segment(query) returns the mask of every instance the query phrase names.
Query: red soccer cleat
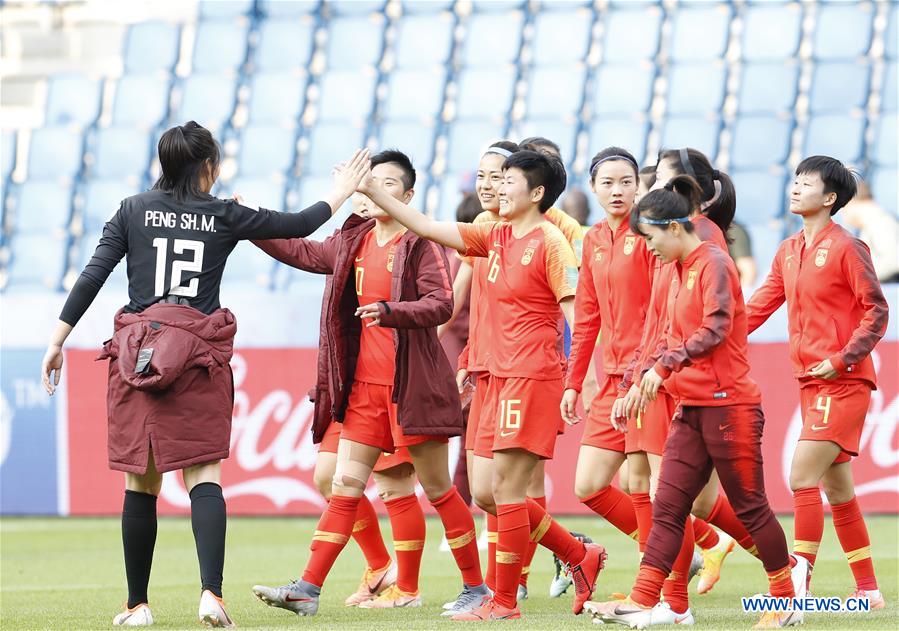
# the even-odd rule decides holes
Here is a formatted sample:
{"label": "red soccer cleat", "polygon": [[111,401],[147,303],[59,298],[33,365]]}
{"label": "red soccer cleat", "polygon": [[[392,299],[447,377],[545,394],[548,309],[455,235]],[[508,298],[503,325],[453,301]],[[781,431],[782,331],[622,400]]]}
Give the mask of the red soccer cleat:
{"label": "red soccer cleat", "polygon": [[598,574],[603,569],[607,554],[604,548],[597,544],[585,544],[585,555],[579,564],[571,569],[571,574],[575,587],[575,593],[572,610],[575,615],[582,614],[584,603],[589,600],[594,591]]}

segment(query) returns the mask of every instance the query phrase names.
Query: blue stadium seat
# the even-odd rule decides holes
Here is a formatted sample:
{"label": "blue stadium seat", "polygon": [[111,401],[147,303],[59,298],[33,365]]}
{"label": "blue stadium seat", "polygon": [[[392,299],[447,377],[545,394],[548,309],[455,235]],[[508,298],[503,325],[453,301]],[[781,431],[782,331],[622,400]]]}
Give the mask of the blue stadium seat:
{"label": "blue stadium seat", "polygon": [[101,101],[101,82],[97,80],[78,75],[63,75],[50,78],[47,100],[45,124],[50,125],[73,123],[83,127],[92,124],[98,115]]}
{"label": "blue stadium seat", "polygon": [[120,178],[143,175],[147,170],[156,148],[155,135],[152,140],[148,134],[135,128],[127,127],[112,127],[98,130],[91,169],[92,176],[102,178]]}
{"label": "blue stadium seat", "polygon": [[321,0],[257,0],[257,2],[260,12],[266,16],[279,18],[300,16],[310,14],[319,8],[321,4]]}
{"label": "blue stadium seat", "polygon": [[378,62],[383,46],[383,39],[384,21],[383,16],[376,16],[341,18],[335,19],[330,24],[329,32],[327,61],[330,68],[343,70],[348,69],[356,70],[361,66],[373,66]]}
{"label": "blue stadium seat", "polygon": [[228,258],[223,277],[223,290],[258,291],[271,289],[275,267],[277,262],[250,242],[244,241],[237,244]]}
{"label": "blue stadium seat", "polygon": [[[450,175],[441,178],[441,186],[438,199],[438,206],[435,218],[442,221],[455,221],[455,211],[463,196],[460,187],[461,177],[456,175]],[[472,171],[477,165],[475,162]]]}
{"label": "blue stadium seat", "polygon": [[669,117],[665,124],[662,139],[662,148],[673,148],[692,147],[706,154],[713,162],[717,156],[719,136],[721,128],[721,121],[715,117],[703,117]]}
{"label": "blue stadium seat", "polygon": [[249,106],[249,118],[252,123],[268,123],[286,125],[295,123],[303,107],[305,100],[306,77],[292,72],[286,73],[271,72],[253,74]]}
{"label": "blue stadium seat", "polygon": [[891,5],[889,14],[887,27],[885,32],[884,39],[885,46],[884,51],[886,57],[891,60],[897,59],[897,48],[899,48],[899,27],[897,27],[897,20],[899,20],[899,8],[895,3]]}
{"label": "blue stadium seat", "polygon": [[314,46],[313,37],[314,23],[311,17],[303,16],[298,18],[269,19],[262,21],[259,30],[259,41],[254,53],[254,66],[259,72],[305,68],[309,61]]}
{"label": "blue stadium seat", "polygon": [[382,12],[385,6],[385,0],[330,0],[328,4],[334,13],[338,15],[353,15],[377,13]]}
{"label": "blue stadium seat", "polygon": [[143,22],[131,26],[128,32],[125,48],[124,62],[127,73],[150,73],[160,71],[169,71],[173,69],[178,59],[180,40],[180,30],[177,25],[160,22]]}
{"label": "blue stadium seat", "polygon": [[171,83],[170,78],[163,76],[139,75],[125,75],[117,81],[112,117],[113,123],[119,125],[133,125],[144,128],[153,128],[168,114]]}
{"label": "blue stadium seat", "polygon": [[61,184],[55,180],[28,179],[21,187],[16,204],[16,211],[15,234],[50,234],[57,235],[62,234],[69,222],[72,208],[72,187],[68,184]]}
{"label": "blue stadium seat", "polygon": [[832,156],[846,163],[854,163],[860,158],[864,131],[864,120],[863,116],[847,115],[823,115],[811,117],[808,127],[803,155],[825,155]]}
{"label": "blue stadium seat", "polygon": [[768,225],[772,219],[783,217],[787,196],[787,180],[784,173],[777,173],[767,169],[761,170],[735,170],[730,173],[737,193],[737,207],[736,218],[745,226],[760,224]]}
{"label": "blue stadium seat", "polygon": [[606,117],[600,117],[593,122],[590,128],[588,151],[586,152],[591,156],[605,147],[619,146],[631,152],[640,164],[644,164],[646,157],[646,139],[649,125],[646,121],[636,119],[632,117],[628,118],[615,119]]}
{"label": "blue stadium seat", "polygon": [[[435,129],[433,125],[425,125],[419,122],[391,122],[387,121],[380,126],[379,147],[397,147],[409,156],[419,173],[423,175],[426,169],[432,161],[434,152],[434,139]],[[420,194],[424,190],[416,186]]]}
{"label": "blue stadium seat", "polygon": [[353,151],[362,146],[365,140],[363,127],[348,124],[344,121],[335,123],[320,123],[312,130],[309,140],[309,149],[303,163],[303,173],[314,176],[328,176],[336,164],[345,160],[352,155]]}
{"label": "blue stadium seat", "polygon": [[34,131],[31,138],[28,173],[29,177],[42,178],[71,177],[75,175],[81,167],[82,159],[82,137],[80,133],[66,126],[46,127]]}
{"label": "blue stadium seat", "polygon": [[671,114],[677,115],[684,114],[700,114],[708,112],[717,112],[721,107],[724,99],[726,78],[726,71],[723,63],[718,60],[700,64],[678,64],[671,67],[668,79],[667,111]]}
{"label": "blue stadium seat", "polygon": [[210,19],[233,18],[250,14],[253,10],[254,0],[202,0],[199,4],[199,14],[202,19]]}
{"label": "blue stadium seat", "polygon": [[16,135],[15,131],[3,129],[0,133],[0,169],[2,169],[0,176],[4,181],[10,174],[15,166],[16,142]]}
{"label": "blue stadium seat", "polygon": [[588,48],[592,21],[592,12],[587,8],[576,11],[539,11],[535,21],[535,38],[533,44],[533,62],[538,65],[570,64],[584,59]]}
{"label": "blue stadium seat", "polygon": [[847,112],[854,108],[864,107],[870,90],[870,66],[865,61],[852,61],[850,62],[825,62],[816,64],[813,77],[809,103],[812,113],[827,112]]}
{"label": "blue stadium seat", "polygon": [[897,111],[897,92],[899,92],[899,87],[897,87],[897,62],[893,61],[885,65],[884,72],[883,87],[881,93],[881,110],[889,112],[893,112]]}
{"label": "blue stadium seat", "polygon": [[29,235],[19,235],[11,239],[11,258],[7,270],[9,274],[7,290],[16,290],[57,289],[64,271],[66,252],[66,243],[64,239],[43,234],[33,234]]}
{"label": "blue stadium seat", "polygon": [[592,115],[627,114],[646,111],[651,103],[655,70],[654,64],[645,63],[637,65],[623,64],[603,64],[597,70],[594,88]]}
{"label": "blue stadium seat", "polygon": [[737,119],[733,132],[733,137],[731,151],[731,163],[735,169],[746,168],[759,168],[766,167],[772,164],[779,164],[787,159],[790,148],[790,137],[793,126],[791,119],[771,116],[745,116]]}
{"label": "blue stadium seat", "polygon": [[753,224],[746,227],[751,242],[753,259],[755,260],[757,272],[757,284],[763,282],[769,272],[778,248],[784,236],[781,229],[777,223],[770,222],[766,224]]}
{"label": "blue stadium seat", "polygon": [[744,65],[738,99],[738,110],[745,114],[771,114],[784,112],[792,109],[795,105],[798,86],[799,66],[788,59],[777,62],[752,63]]}
{"label": "blue stadium seat", "polygon": [[231,117],[235,104],[235,80],[230,77],[194,74],[185,79],[182,85],[181,103],[174,121],[178,125],[190,120],[194,120],[205,127],[210,128],[213,132],[218,131],[222,124]]}
{"label": "blue stadium seat", "polygon": [[308,177],[303,177],[300,184],[300,189],[299,200],[297,208],[292,210],[298,210],[309,206],[323,199],[332,188],[333,178],[329,175],[324,176]]}
{"label": "blue stadium seat", "polygon": [[89,248],[92,252],[103,226],[119,209],[122,200],[138,193],[139,189],[122,179],[109,179],[103,180],[97,179],[88,183],[84,191],[82,211],[82,216],[85,229],[85,233],[96,233],[96,238],[90,243]]}
{"label": "blue stadium seat", "polygon": [[522,121],[516,128],[521,131],[515,135],[522,139],[532,136],[541,136],[551,140],[560,146],[562,160],[566,165],[574,159],[577,128],[577,121],[573,119],[565,121],[557,117],[535,118],[529,118]]}
{"label": "blue stadium seat", "polygon": [[219,196],[229,198],[236,193],[243,199],[243,204],[253,208],[261,207],[271,210],[281,211],[285,209],[285,182],[283,178],[258,176],[260,177],[238,177],[231,181]]}
{"label": "blue stadium seat", "polygon": [[899,188],[897,188],[897,170],[891,167],[875,169],[870,179],[873,197],[876,201],[895,215],[899,216]]}
{"label": "blue stadium seat", "polygon": [[208,73],[225,72],[236,69],[244,63],[246,55],[248,23],[244,20],[219,20],[200,22],[197,29],[193,60],[193,72]]}
{"label": "blue stadium seat", "polygon": [[662,13],[660,7],[654,6],[636,8],[625,6],[621,8],[615,7],[605,17],[605,40],[603,48],[603,62],[622,62],[631,63],[639,59],[649,60],[655,58],[659,48]]}
{"label": "blue stadium seat", "polygon": [[742,40],[742,50],[744,59],[752,61],[775,60],[781,61],[793,57],[797,52],[801,36],[802,8],[797,2],[760,2],[747,7],[744,22]]}
{"label": "blue stadium seat", "polygon": [[897,166],[897,125],[897,115],[895,112],[881,117],[877,124],[872,156],[875,162],[880,166]]}
{"label": "blue stadium seat", "polygon": [[320,85],[319,120],[323,121],[350,120],[359,120],[368,117],[374,106],[374,90],[376,82],[374,71],[362,70],[360,71],[332,71],[325,74]]}
{"label": "blue stadium seat", "polygon": [[434,15],[417,15],[404,17],[399,23],[396,47],[396,64],[398,68],[427,67],[445,64],[449,56],[454,20],[450,14],[443,13]]}
{"label": "blue stadium seat", "polygon": [[527,116],[532,117],[550,117],[555,116],[562,117],[574,115],[581,108],[585,84],[585,68],[580,64],[575,65],[543,67],[534,69],[529,81],[527,104]]}
{"label": "blue stadium seat", "polygon": [[488,117],[505,117],[510,110],[512,103],[516,76],[514,67],[508,65],[498,68],[478,68],[462,70],[457,77],[457,88],[456,117],[461,118]]}
{"label": "blue stadium seat", "polygon": [[456,121],[449,131],[448,146],[447,172],[455,174],[467,171],[474,171],[484,149],[494,141],[502,139],[503,124],[491,121]]}
{"label": "blue stadium seat", "polygon": [[523,9],[526,3],[524,0],[473,0],[472,3],[475,13],[493,13],[518,9]]}
{"label": "blue stadium seat", "polygon": [[429,70],[397,70],[390,73],[388,84],[388,91],[383,113],[388,120],[430,120],[438,115],[443,106],[445,76],[443,69],[434,68]]}
{"label": "blue stadium seat", "polygon": [[467,23],[463,55],[464,67],[493,66],[515,62],[520,49],[524,17],[520,10],[499,15],[494,13],[473,14]]}
{"label": "blue stadium seat", "polygon": [[826,3],[819,7],[814,38],[813,55],[818,59],[852,59],[867,52],[871,43],[873,28],[874,7],[867,3]]}
{"label": "blue stadium seat", "polygon": [[430,0],[426,2],[422,2],[419,0],[405,0],[402,2],[403,14],[405,15],[427,13],[437,13],[452,10],[454,2],[454,0]]}
{"label": "blue stadium seat", "polygon": [[708,4],[696,2],[697,6],[681,5],[674,15],[673,34],[671,44],[671,58],[676,62],[705,59],[717,59],[722,57],[727,47],[731,17],[731,9],[723,3]]}
{"label": "blue stadium seat", "polygon": [[280,126],[270,125],[250,125],[245,128],[242,134],[239,161],[239,173],[241,177],[249,177],[268,176],[278,173],[283,173],[293,165],[295,156],[295,131]]}

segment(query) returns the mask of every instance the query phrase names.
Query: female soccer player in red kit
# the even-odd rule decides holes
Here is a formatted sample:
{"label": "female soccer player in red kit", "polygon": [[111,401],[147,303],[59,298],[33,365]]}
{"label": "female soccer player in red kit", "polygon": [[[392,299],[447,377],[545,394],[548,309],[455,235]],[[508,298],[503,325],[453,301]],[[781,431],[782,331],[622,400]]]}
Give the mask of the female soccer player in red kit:
{"label": "female soccer player in red kit", "polygon": [[824,156],[812,156],[799,163],[790,197],[790,211],[803,219],[803,229],[782,243],[777,252],[768,277],[746,305],[751,333],[786,301],[787,305],[791,361],[799,383],[803,427],[791,466],[790,483],[794,496],[795,518],[794,554],[805,557],[813,567],[823,534],[823,509],[819,486],[822,481],[832,510],[834,526],[857,584],[852,596],[867,597],[874,610],[886,606],[876,583],[867,529],[856,499],[850,461],[858,454],[859,442],[876,377],[870,353],[886,331],[889,308],[879,285],[867,246],[830,219],[856,194],[856,182],[852,174],[839,160]]}
{"label": "female soccer player in red kit", "polygon": [[359,189],[414,233],[469,255],[487,258],[487,291],[491,301],[490,331],[492,339],[489,369],[491,376],[489,399],[495,412],[493,489],[498,526],[496,589],[493,599],[473,613],[454,616],[454,620],[480,620],[520,618],[516,597],[523,561],[530,540],[539,541],[572,566],[576,589],[573,611],[579,614],[603,565],[605,551],[599,546],[581,543],[560,526],[536,502],[526,500],[527,485],[538,460],[551,458],[561,422],[558,405],[562,390],[562,363],[556,343],[559,308],[571,322],[577,271],[574,255],[561,233],[542,216],[564,189],[566,178],[562,162],[533,151],[519,151],[504,162],[499,213],[507,222],[464,224],[434,221],[362,182]]}
{"label": "female soccer player in red kit", "polygon": [[[631,217],[631,227],[644,235],[650,252],[664,260],[678,262],[669,300],[666,340],[656,351],[657,359],[641,378],[640,388],[647,400],[654,400],[663,382],[681,406],[671,425],[662,460],[660,480],[653,504],[653,525],[636,582],[627,600],[587,605],[603,620],[643,626],[653,625],[653,614],[659,607],[659,594],[682,544],[685,523],[693,501],[716,469],[737,514],[753,537],[766,570],[772,597],[794,597],[794,579],[804,587],[808,567],[804,559],[797,559],[795,577],[784,534],[768,504],[765,494],[760,444],[764,422],[759,389],[749,376],[746,317],[737,271],[727,252],[697,237],[689,217],[701,192],[693,177],[677,176],[642,199]],[[766,612],[757,628],[775,628],[800,623],[802,611]]]}
{"label": "female soccer player in red kit", "polygon": [[[319,441],[334,419],[342,422],[330,502],[313,537],[311,555],[301,580],[276,588],[257,585],[252,590],[264,603],[305,615],[317,613],[321,587],[351,533],[365,486],[382,452],[407,447],[424,491],[443,523],[466,589],[482,596],[477,605],[489,595],[481,574],[472,515],[449,479],[447,436],[460,433],[462,425],[461,408],[450,365],[436,337],[436,326],[448,319],[453,306],[445,253],[434,244],[416,237],[381,211],[378,203],[366,213],[378,219],[351,216],[340,230],[322,243],[302,239],[255,243],[280,261],[305,270],[334,276],[330,294],[324,298],[330,306],[326,328],[330,340],[328,372],[318,378],[313,438]],[[393,512],[415,517],[418,498],[413,494],[392,500],[400,503],[389,510],[399,560],[398,585],[367,605],[376,608],[422,606],[417,581],[425,533],[422,519],[393,518]],[[397,203],[411,199],[416,174],[407,156],[393,149],[373,156],[374,171],[368,175],[369,185]]]}

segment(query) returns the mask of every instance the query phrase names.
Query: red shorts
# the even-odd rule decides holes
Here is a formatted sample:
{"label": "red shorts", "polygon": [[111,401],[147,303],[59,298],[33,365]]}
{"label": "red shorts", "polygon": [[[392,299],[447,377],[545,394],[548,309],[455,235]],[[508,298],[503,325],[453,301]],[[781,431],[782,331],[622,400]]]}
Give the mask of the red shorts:
{"label": "red shorts", "polygon": [[674,399],[664,390],[660,390],[657,399],[649,404],[645,410],[634,419],[628,419],[628,431],[625,436],[625,453],[643,452],[658,455],[662,455],[670,424],[675,412],[676,406]]}
{"label": "red shorts", "polygon": [[852,456],[857,456],[861,434],[871,400],[871,387],[863,382],[839,382],[823,384],[816,383],[803,386],[800,391],[800,402],[803,424],[800,440],[814,440],[829,441],[838,445],[843,450],[834,463],[849,462]]}
{"label": "red shorts", "polygon": [[[373,471],[378,472],[383,471],[405,463],[412,464],[411,455],[406,447],[398,447],[395,452],[391,454],[386,452],[382,453],[375,465]],[[336,422],[331,422],[319,446],[319,452],[337,453],[338,444],[341,435],[342,423]]]}
{"label": "red shorts", "polygon": [[562,424],[560,405],[563,389],[563,379],[549,380],[537,380],[525,378],[501,378],[491,376],[489,400],[495,401],[493,452],[511,449],[523,449],[538,456],[542,459],[552,459],[556,440]]}
{"label": "red shorts", "polygon": [[[470,407],[465,438],[465,449],[474,451],[477,455],[492,458],[492,451],[495,416],[490,409],[491,403],[487,400],[490,384],[490,375],[487,371],[471,375],[475,382],[475,388]],[[489,410],[491,411],[485,415],[489,417],[484,422],[485,413]],[[495,409],[495,402],[492,407]]]}
{"label": "red shorts", "polygon": [[580,444],[625,453],[625,434],[615,429],[611,423],[611,412],[614,401],[624,394],[618,389],[622,379],[621,375],[605,375],[600,390],[591,403],[582,439]]}
{"label": "red shorts", "polygon": [[373,384],[362,382],[354,382],[348,401],[348,405],[342,425],[341,437],[359,443],[380,448],[384,452],[393,453],[397,448],[420,444],[431,440],[447,442],[447,436],[405,435],[398,423],[397,414],[397,407],[392,401],[393,386]]}

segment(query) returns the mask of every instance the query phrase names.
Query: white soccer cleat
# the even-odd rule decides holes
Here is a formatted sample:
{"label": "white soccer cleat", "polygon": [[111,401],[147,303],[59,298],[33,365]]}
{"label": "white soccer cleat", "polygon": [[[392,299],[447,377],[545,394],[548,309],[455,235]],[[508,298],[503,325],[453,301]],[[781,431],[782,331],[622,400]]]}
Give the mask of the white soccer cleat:
{"label": "white soccer cleat", "polygon": [[698,550],[694,550],[693,556],[689,570],[688,575],[688,583],[698,574],[703,570],[704,566],[704,560],[702,555]]}
{"label": "white soccer cleat", "polygon": [[794,610],[787,612],[768,612],[764,613],[757,624],[752,628],[757,629],[772,629],[798,625],[803,623],[803,611]]}
{"label": "white soccer cleat", "polygon": [[604,623],[614,623],[623,625],[633,629],[644,629],[651,625],[653,608],[643,607],[628,599],[600,602],[588,601],[584,603],[583,610],[592,615],[595,620],[600,620]]}
{"label": "white soccer cleat", "polygon": [[153,618],[149,607],[147,603],[142,603],[128,610],[127,605],[125,611],[115,616],[112,623],[115,626],[150,626],[154,624]]}
{"label": "white soccer cleat", "polygon": [[519,584],[517,590],[516,598],[518,602],[528,599],[528,590],[526,586]]}
{"label": "white soccer cleat", "polygon": [[808,593],[808,588],[810,567],[807,559],[799,555],[792,556],[797,562],[795,566],[791,569],[791,578],[794,590],[795,598],[800,599],[805,597]]}
{"label": "white soccer cleat", "polygon": [[466,613],[470,612],[480,607],[487,601],[491,599],[493,595],[490,589],[484,583],[480,586],[476,587],[470,587],[464,584],[462,590],[456,600],[444,604],[441,616],[453,616],[457,614]]}
{"label": "white soccer cleat", "polygon": [[294,581],[289,584],[274,588],[260,585],[256,585],[251,589],[256,597],[269,606],[282,608],[301,616],[311,616],[316,614],[319,607],[320,589],[303,581]]}
{"label": "white soccer cleat", "polygon": [[232,628],[237,626],[226,612],[223,600],[219,598],[209,590],[204,590],[201,596],[198,612],[198,616],[201,624],[208,628]]}
{"label": "white soccer cleat", "polygon": [[660,602],[651,609],[649,626],[678,624],[681,625],[695,625],[695,620],[689,607],[684,613],[679,614],[673,611],[667,602]]}
{"label": "white soccer cleat", "polygon": [[483,551],[487,549],[488,545],[488,535],[486,527],[481,533],[477,540],[477,546],[479,551]]}

